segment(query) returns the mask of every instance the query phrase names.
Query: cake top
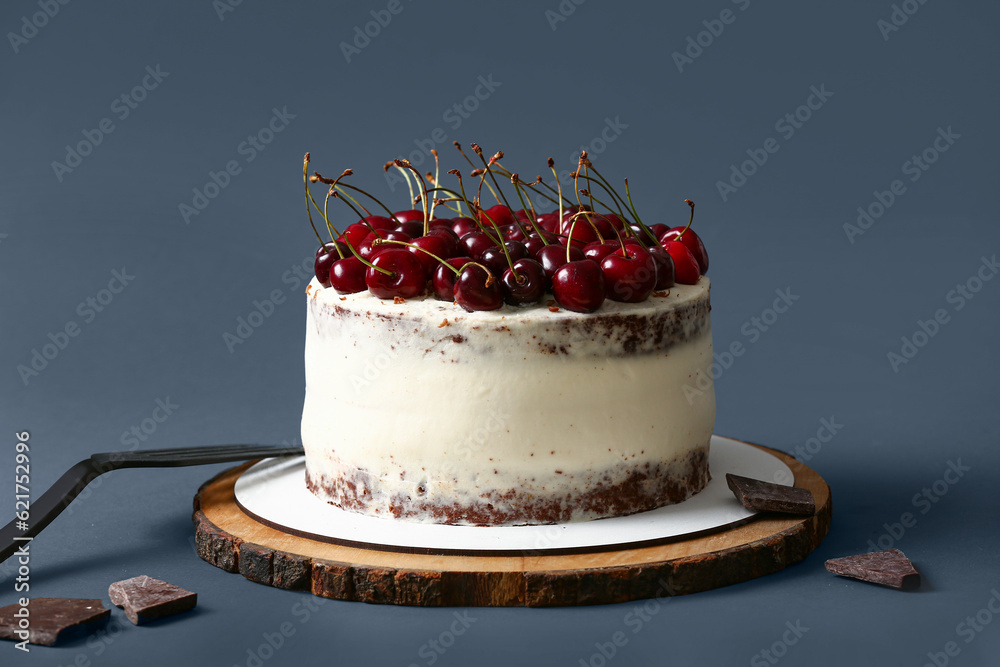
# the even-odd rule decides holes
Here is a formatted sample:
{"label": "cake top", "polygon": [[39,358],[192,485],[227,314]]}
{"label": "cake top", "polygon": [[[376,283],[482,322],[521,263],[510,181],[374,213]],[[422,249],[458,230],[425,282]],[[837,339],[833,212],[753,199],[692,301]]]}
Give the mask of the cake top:
{"label": "cake top", "polygon": [[[560,312],[599,313],[606,302],[639,303],[666,298],[665,291],[676,284],[696,285],[708,269],[708,256],[703,243],[691,227],[694,216],[694,202],[686,200],[691,212],[686,226],[672,228],[660,222],[647,226],[639,217],[625,178],[625,196],[620,195],[595,167],[585,151],[581,152],[576,171],[567,174],[572,180],[572,198],[566,195],[551,157],[547,164],[555,179],[555,188],[539,176],[528,183],[502,164],[502,150],[487,160],[478,144],[470,144],[481,166],[474,163],[455,141],[459,153],[473,168],[469,176],[477,180],[467,188],[459,169],[450,170],[458,184],[447,188],[440,180],[437,150],[432,150],[436,172],[423,175],[408,161],[400,158],[384,164],[386,174],[396,168],[408,186],[413,208],[392,213],[380,200],[344,180],[354,172],[349,168],[334,180],[309,171],[310,153],[305,155],[303,173],[308,218],[319,243],[314,269],[319,285],[343,295],[365,294],[400,305],[430,294],[456,312],[498,311],[508,305]],[[331,198],[347,205],[358,221],[339,231],[328,212]],[[311,193],[310,182],[328,186],[322,208]],[[501,179],[512,186],[521,208],[514,208],[500,184]],[[314,208],[325,224],[331,241],[324,241],[313,220]],[[498,203],[488,208],[482,204],[483,187]],[[545,200],[556,210],[540,213],[535,203]],[[363,203],[388,215],[374,214]]]}
{"label": "cake top", "polygon": [[703,275],[695,285],[676,285],[646,301],[638,303],[606,301],[597,311],[587,314],[556,308],[534,308],[505,305],[497,310],[467,312],[449,303],[427,296],[397,301],[380,299],[367,291],[344,295],[313,280],[306,289],[312,314],[311,323],[321,336],[365,337],[377,340],[383,349],[424,347],[426,353],[450,351],[446,360],[454,359],[456,350],[480,355],[512,350],[528,355],[616,357],[666,351],[675,344],[687,341],[710,329],[710,280]]}

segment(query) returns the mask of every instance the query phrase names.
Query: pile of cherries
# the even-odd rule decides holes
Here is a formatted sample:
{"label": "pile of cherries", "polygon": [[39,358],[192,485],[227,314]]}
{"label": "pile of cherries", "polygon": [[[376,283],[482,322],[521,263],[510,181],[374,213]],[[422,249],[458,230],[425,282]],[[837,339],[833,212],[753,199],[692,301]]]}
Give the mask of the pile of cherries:
{"label": "pile of cherries", "polygon": [[[316,253],[315,273],[319,282],[343,295],[368,290],[378,298],[399,300],[423,296],[431,291],[438,300],[453,301],[468,311],[493,311],[505,305],[522,306],[543,302],[550,291],[557,305],[574,312],[594,312],[607,300],[638,303],[676,284],[695,284],[708,268],[708,257],[704,244],[690,226],[670,228],[663,224],[646,225],[610,211],[600,213],[581,203],[537,215],[501,203],[486,209],[462,195],[449,200],[463,202],[474,217],[432,217],[431,197],[425,185],[422,210],[414,209],[379,215],[365,215],[338,234],[324,211],[313,201],[306,181],[307,203],[322,213],[333,240],[322,244]],[[330,184],[329,197],[344,199],[341,179],[330,181],[317,173],[308,180]],[[395,161],[396,165],[412,169],[406,161]],[[686,199],[693,219],[694,203]],[[501,152],[485,168],[490,171]],[[437,186],[437,192],[456,193]],[[510,180],[518,187],[516,173]]]}

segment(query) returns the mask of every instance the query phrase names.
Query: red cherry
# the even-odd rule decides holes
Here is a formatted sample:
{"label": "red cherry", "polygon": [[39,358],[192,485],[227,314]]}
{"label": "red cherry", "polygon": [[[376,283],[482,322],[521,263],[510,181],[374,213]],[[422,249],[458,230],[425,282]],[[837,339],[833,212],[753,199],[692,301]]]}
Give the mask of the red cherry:
{"label": "red cherry", "polygon": [[339,255],[337,251],[338,245],[344,256],[350,255],[350,252],[345,244],[340,242],[327,242],[316,249],[316,257],[319,257],[321,254],[331,252]]}
{"label": "red cherry", "polygon": [[406,234],[412,238],[415,238],[423,235],[423,226],[422,222],[413,221],[403,222],[392,230],[401,232]]}
{"label": "red cherry", "polygon": [[354,223],[345,229],[338,241],[348,243],[357,250],[362,242],[371,232],[368,227],[361,223]]}
{"label": "red cherry", "polygon": [[439,227],[431,227],[428,232],[428,235],[443,235],[453,240],[457,247],[460,237],[449,227],[437,226]]}
{"label": "red cherry", "polygon": [[478,218],[481,223],[491,230],[494,224],[501,227],[513,224],[517,222],[513,213],[505,205],[499,204],[484,211],[478,211]]}
{"label": "red cherry", "polygon": [[392,230],[397,227],[397,223],[391,219],[383,216],[371,215],[365,218],[361,221],[363,225],[366,221],[370,227],[377,230]]}
{"label": "red cherry", "polygon": [[552,288],[556,301],[563,307],[571,311],[587,313],[596,311],[603,303],[605,299],[605,280],[603,272],[600,266],[594,262],[585,259],[567,263],[558,268],[552,276]]}
{"label": "red cherry", "polygon": [[569,242],[568,238],[572,232],[572,241],[574,246],[584,247],[588,243],[599,240],[596,232],[587,219],[587,216],[581,216],[570,222],[564,222],[561,229],[561,235],[567,238],[560,238],[560,242],[564,245]]}
{"label": "red cherry", "polygon": [[661,245],[652,246],[647,250],[656,265],[657,274],[657,278],[654,290],[663,290],[672,287],[675,283],[675,269],[673,260],[668,252]]}
{"label": "red cherry", "polygon": [[340,259],[340,255],[334,250],[326,252],[318,254],[314,262],[314,272],[317,279],[324,287],[330,287],[330,271],[333,264]]}
{"label": "red cherry", "polygon": [[706,274],[708,269],[709,263],[707,251],[700,237],[690,227],[685,231],[685,227],[673,227],[666,232],[660,237],[660,243],[665,245],[666,241],[680,241],[691,251],[698,263],[701,274]]}
{"label": "red cherry", "polygon": [[403,222],[416,221],[423,223],[424,218],[424,214],[422,210],[411,209],[411,210],[398,211],[393,214],[397,220],[401,223]]}
{"label": "red cherry", "polygon": [[501,234],[506,241],[524,241],[526,237],[523,229],[517,225],[509,225],[501,228]]}
{"label": "red cherry", "polygon": [[429,222],[429,229],[433,229],[441,227],[450,228],[454,222],[454,220],[449,218],[440,218],[436,217]]}
{"label": "red cherry", "polygon": [[[454,301],[454,289],[456,274],[446,266],[439,264],[435,269],[432,280],[435,296],[438,300],[447,301]],[[459,270],[473,260],[468,257],[454,257],[446,260],[446,263]]]}
{"label": "red cherry", "polygon": [[700,276],[700,269],[697,261],[695,257],[684,243],[679,241],[667,241],[664,247],[674,262],[676,283],[693,285],[697,283]]}
{"label": "red cherry", "polygon": [[453,256],[457,251],[457,245],[448,237],[436,234],[416,238],[410,243],[418,248],[411,247],[407,249],[417,256],[420,260],[429,275],[439,263],[433,255],[445,260]]}
{"label": "red cherry", "polygon": [[526,238],[523,243],[530,257],[535,258],[539,250],[547,244],[540,235],[533,233]]}
{"label": "red cherry", "polygon": [[486,249],[493,247],[497,247],[497,243],[488,235],[484,232],[480,231],[473,231],[460,238],[460,248],[465,254],[478,260]]}
{"label": "red cherry", "polygon": [[[553,244],[540,249],[536,257],[537,261],[542,265],[546,274],[551,280],[556,270],[567,263],[567,255],[565,246]],[[586,259],[583,252],[580,248],[573,246],[570,250],[570,261],[578,261]]]}
{"label": "red cherry", "polygon": [[395,297],[410,298],[423,294],[427,280],[427,275],[423,265],[419,259],[405,248],[391,246],[379,253],[370,261],[374,266],[388,270],[390,274],[385,274],[370,267],[366,270],[365,280],[369,290],[377,297],[383,299],[391,299]]}
{"label": "red cherry", "polygon": [[541,299],[545,292],[549,281],[540,263],[533,259],[523,258],[513,262],[513,267],[517,272],[518,278],[515,278],[514,273],[510,267],[506,269],[501,278],[501,285],[505,301],[512,305],[521,305],[535,303]]}
{"label": "red cherry", "polygon": [[[657,223],[648,226],[654,237],[658,239],[670,229],[667,225],[661,223]],[[648,239],[648,235],[646,235],[647,241]]]}
{"label": "red cherry", "polygon": [[496,310],[502,307],[504,302],[502,292],[498,283],[492,275],[484,268],[476,264],[467,264],[455,280],[454,291],[454,300],[463,308],[468,311],[489,311]]}
{"label": "red cherry", "polygon": [[357,249],[359,254],[365,259],[371,260],[375,256],[379,254],[388,248],[393,247],[392,244],[375,244],[376,239],[389,239],[397,241],[410,242],[412,238],[408,235],[401,232],[379,230],[376,232],[370,232],[361,243]]}
{"label": "red cherry", "polygon": [[[605,213],[604,215],[608,222],[618,231],[622,231],[625,227],[625,222],[617,215],[613,213]],[[613,236],[613,234],[609,234],[609,236]]]}
{"label": "red cherry", "polygon": [[333,288],[340,294],[349,294],[364,291],[367,287],[365,279],[367,267],[356,256],[350,255],[333,263],[330,273],[330,281]]}
{"label": "red cherry", "polygon": [[[498,246],[486,248],[479,257],[479,261],[487,267],[494,276],[502,276],[504,271],[510,266],[503,249]],[[517,241],[506,241],[505,245],[510,256],[510,261],[514,262],[520,259],[529,257],[526,247],[521,243]]]}
{"label": "red cherry", "polygon": [[479,227],[472,218],[464,217],[458,217],[453,220],[452,229],[456,235],[460,238],[470,232],[479,230]]}
{"label": "red cherry", "polygon": [[621,248],[605,257],[600,264],[606,280],[607,297],[615,301],[636,303],[646,300],[652,292],[657,281],[656,265],[653,259],[647,251],[637,246],[627,246],[625,255]]}
{"label": "red cherry", "polygon": [[548,232],[555,233],[557,232],[560,224],[558,212],[552,212],[550,213],[540,215],[538,222],[542,229]]}
{"label": "red cherry", "polygon": [[603,242],[595,241],[588,244],[583,248],[583,252],[586,258],[599,263],[606,257],[617,250],[620,250],[621,246],[617,243],[607,241]]}

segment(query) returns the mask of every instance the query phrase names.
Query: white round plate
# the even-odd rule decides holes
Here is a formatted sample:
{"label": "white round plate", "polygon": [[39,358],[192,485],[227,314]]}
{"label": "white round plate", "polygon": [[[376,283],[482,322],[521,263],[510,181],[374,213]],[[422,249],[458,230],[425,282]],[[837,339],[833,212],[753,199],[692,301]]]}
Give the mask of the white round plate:
{"label": "white round plate", "polygon": [[529,552],[539,550],[585,550],[632,543],[664,541],[716,530],[752,517],[756,513],[742,507],[728,488],[725,478],[727,472],[790,486],[794,478],[788,466],[767,452],[737,440],[712,435],[709,460],[712,480],[701,492],[681,503],[623,517],[549,525],[487,527],[413,523],[365,516],[342,510],[317,498],[306,488],[304,480],[304,456],[287,459],[264,459],[245,471],[235,484],[236,500],[244,512],[276,528],[305,537],[344,544],[361,543],[365,546],[393,550],[436,552]]}

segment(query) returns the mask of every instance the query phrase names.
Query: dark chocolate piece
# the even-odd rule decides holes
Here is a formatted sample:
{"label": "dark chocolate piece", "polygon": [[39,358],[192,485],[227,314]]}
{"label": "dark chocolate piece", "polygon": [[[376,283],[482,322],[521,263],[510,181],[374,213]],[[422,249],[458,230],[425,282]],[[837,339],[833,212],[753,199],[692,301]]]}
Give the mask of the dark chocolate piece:
{"label": "dark chocolate piece", "polygon": [[32,644],[50,645],[89,633],[104,626],[110,617],[111,610],[104,608],[100,599],[32,598],[24,608],[17,603],[0,608],[0,638],[21,642],[25,640]]}
{"label": "dark chocolate piece", "polygon": [[780,485],[737,475],[727,473],[726,478],[729,487],[743,506],[751,510],[765,512],[777,512],[801,515],[812,515],[816,512],[814,499],[810,491],[803,488]]}
{"label": "dark chocolate piece", "polygon": [[197,600],[197,594],[161,580],[142,575],[110,584],[108,592],[112,603],[123,609],[128,619],[134,624],[138,625],[159,617],[175,614],[195,608]]}
{"label": "dark chocolate piece", "polygon": [[920,575],[908,558],[898,549],[885,550],[828,560],[825,564],[826,569],[832,573],[898,589],[916,587],[920,581]]}

